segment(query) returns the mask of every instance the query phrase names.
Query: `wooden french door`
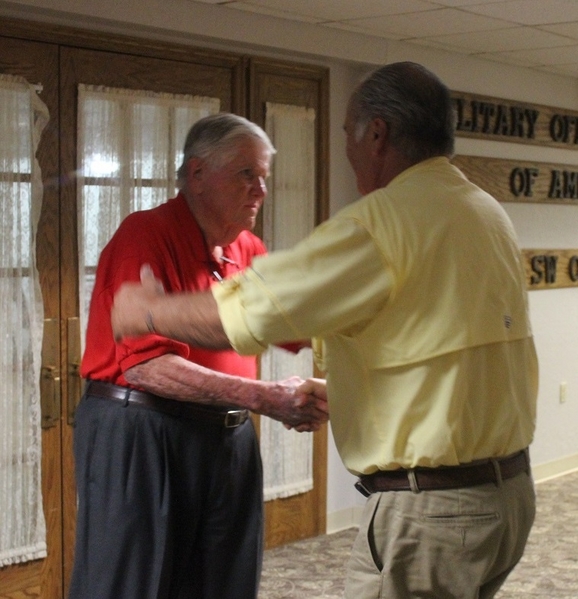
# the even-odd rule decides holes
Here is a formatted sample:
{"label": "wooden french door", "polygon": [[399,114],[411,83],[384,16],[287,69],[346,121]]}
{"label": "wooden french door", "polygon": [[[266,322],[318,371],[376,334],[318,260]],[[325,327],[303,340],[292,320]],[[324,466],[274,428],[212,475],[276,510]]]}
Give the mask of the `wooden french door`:
{"label": "wooden french door", "polygon": [[[325,69],[293,69],[278,63],[254,62],[242,56],[161,44],[0,18],[0,73],[19,75],[42,87],[41,98],[50,110],[50,121],[43,133],[38,154],[44,185],[43,207],[37,235],[37,254],[45,313],[43,400],[42,465],[43,502],[47,525],[48,558],[0,569],[0,598],[61,599],[66,598],[74,554],[76,495],[72,449],[74,409],[83,390],[78,368],[80,363],[79,284],[76,192],[77,151],[76,140],[78,85],[85,84],[161,92],[219,97],[222,110],[247,115],[262,124],[262,116],[256,108],[264,101],[303,102],[318,109],[324,123],[327,116]],[[298,498],[267,503],[267,545],[271,546],[325,532],[326,460],[326,434],[325,430],[315,434],[315,490]],[[326,130],[319,128],[319,146],[323,162],[320,172],[318,205],[326,205]],[[249,91],[254,99],[249,112],[247,97]],[[289,96],[278,95],[284,86],[289,92]],[[319,209],[318,221],[327,215]],[[248,87],[252,76],[258,84]]]}
{"label": "wooden french door", "polygon": [[44,188],[43,204],[37,235],[37,262],[43,295],[45,318],[43,350],[43,365],[42,399],[48,408],[43,410],[42,425],[42,491],[47,530],[48,558],[7,567],[0,569],[0,598],[5,599],[17,597],[41,597],[45,599],[60,599],[62,595],[62,511],[61,507],[62,487],[62,423],[60,417],[60,289],[59,266],[59,225],[58,152],[59,142],[58,127],[59,123],[58,88],[58,46],[51,44],[0,37],[0,73],[22,76],[30,83],[42,85],[40,97],[50,110],[50,120],[42,135],[37,156],[43,174]]}
{"label": "wooden french door", "polygon": [[[62,116],[61,121],[62,150],[61,155],[62,169],[66,174],[78,170],[76,148],[77,92],[79,84],[99,85],[117,88],[206,96],[220,98],[222,111],[235,111],[240,92],[238,72],[241,66],[240,60],[235,58],[196,63],[190,60],[175,60],[116,52],[76,48],[62,48],[60,58]],[[80,358],[75,352],[79,346],[79,278],[77,236],[76,181],[72,177],[62,190],[63,235],[61,264],[62,272],[62,318],[68,325],[69,353],[67,357],[69,377],[64,408],[69,424],[73,422],[74,408],[81,395],[80,379],[73,373]],[[65,476],[63,488],[64,572],[65,582],[70,578],[75,536],[76,492],[72,476]],[[72,426],[66,426],[63,436],[63,468],[66,473],[72,473],[73,466],[72,449]]]}

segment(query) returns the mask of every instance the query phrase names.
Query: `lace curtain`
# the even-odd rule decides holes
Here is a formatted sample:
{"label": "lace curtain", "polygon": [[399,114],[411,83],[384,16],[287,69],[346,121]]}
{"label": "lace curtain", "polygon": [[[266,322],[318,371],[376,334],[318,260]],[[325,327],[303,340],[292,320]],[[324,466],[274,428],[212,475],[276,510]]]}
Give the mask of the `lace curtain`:
{"label": "lace curtain", "polygon": [[[270,196],[263,206],[264,240],[270,251],[292,247],[313,229],[315,222],[315,111],[304,107],[266,103],[266,131],[277,150],[273,163],[271,179],[268,183]],[[264,471],[265,500],[294,495],[313,489],[313,475],[312,460],[313,452],[312,435],[289,431],[279,422],[263,417],[261,421],[261,433],[260,440]],[[305,378],[313,375],[313,363],[311,350],[303,349],[296,355],[278,348],[271,348],[261,358],[261,377],[266,380],[284,379],[296,374]]]}
{"label": "lace curtain", "polygon": [[41,133],[49,118],[47,108],[37,95],[36,89],[22,78],[0,75],[0,312],[0,430],[0,567],[46,557],[46,529],[42,505],[41,476],[41,439],[40,378],[43,323],[43,305],[35,259],[35,235],[42,203],[42,183],[40,169],[35,156]]}
{"label": "lace curtain", "polygon": [[219,112],[220,102],[218,98],[170,94],[82,85],[79,86],[78,111],[78,228],[81,336],[83,344],[89,305],[98,258],[101,251],[118,227],[122,219],[131,212],[155,207],[176,194],[176,172],[182,160],[182,150],[186,136],[191,126],[200,118]]}

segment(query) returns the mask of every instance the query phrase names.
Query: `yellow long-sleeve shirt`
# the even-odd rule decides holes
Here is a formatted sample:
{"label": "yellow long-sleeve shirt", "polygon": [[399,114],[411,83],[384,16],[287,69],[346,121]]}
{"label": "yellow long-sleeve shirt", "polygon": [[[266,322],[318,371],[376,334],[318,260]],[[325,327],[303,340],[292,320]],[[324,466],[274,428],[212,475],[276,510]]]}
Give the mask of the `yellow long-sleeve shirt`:
{"label": "yellow long-sleeve shirt", "polygon": [[327,375],[331,423],[339,453],[349,471],[357,474],[402,467],[452,465],[482,458],[506,455],[530,445],[535,425],[538,370],[528,313],[524,270],[513,227],[499,203],[470,182],[445,158],[437,157],[411,167],[387,185],[343,209],[294,248],[257,259],[247,273],[213,288],[224,329],[238,353],[259,353],[270,343],[316,337],[322,350],[318,356]]}

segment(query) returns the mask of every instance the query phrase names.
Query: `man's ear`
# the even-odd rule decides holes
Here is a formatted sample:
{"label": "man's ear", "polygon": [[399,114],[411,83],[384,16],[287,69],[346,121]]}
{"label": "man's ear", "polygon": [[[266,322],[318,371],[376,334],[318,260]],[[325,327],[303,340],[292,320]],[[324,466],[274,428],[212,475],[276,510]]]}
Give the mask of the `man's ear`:
{"label": "man's ear", "polygon": [[187,164],[187,187],[197,193],[201,191],[206,167],[201,159],[197,157],[192,157]]}
{"label": "man's ear", "polygon": [[387,143],[389,131],[387,123],[383,119],[375,117],[369,124],[370,130],[371,140],[375,151],[379,153],[381,152]]}

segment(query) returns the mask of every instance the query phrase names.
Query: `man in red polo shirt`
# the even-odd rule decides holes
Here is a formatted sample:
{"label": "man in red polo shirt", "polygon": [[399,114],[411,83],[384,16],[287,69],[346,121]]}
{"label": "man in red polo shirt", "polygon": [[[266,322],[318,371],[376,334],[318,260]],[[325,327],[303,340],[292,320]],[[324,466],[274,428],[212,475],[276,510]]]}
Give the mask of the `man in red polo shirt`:
{"label": "man in red polo shirt", "polygon": [[179,174],[180,194],[155,209],[133,213],[125,219],[100,256],[91,305],[81,374],[89,382],[77,412],[74,447],[79,500],[75,562],[69,599],[256,599],[262,558],[262,477],[258,443],[248,411],[266,415],[302,430],[315,430],[328,419],[325,403],[297,392],[299,377],[279,382],[256,381],[256,358],[237,355],[233,350],[217,351],[201,349],[157,335],[152,324],[148,335],[115,343],[110,324],[110,312],[115,292],[123,282],[138,281],[141,265],[148,264],[168,292],[200,291],[251,265],[252,258],[265,252],[264,244],[251,232],[266,194],[265,183],[274,149],[265,133],[253,123],[229,113],[203,118],[189,131]]}

